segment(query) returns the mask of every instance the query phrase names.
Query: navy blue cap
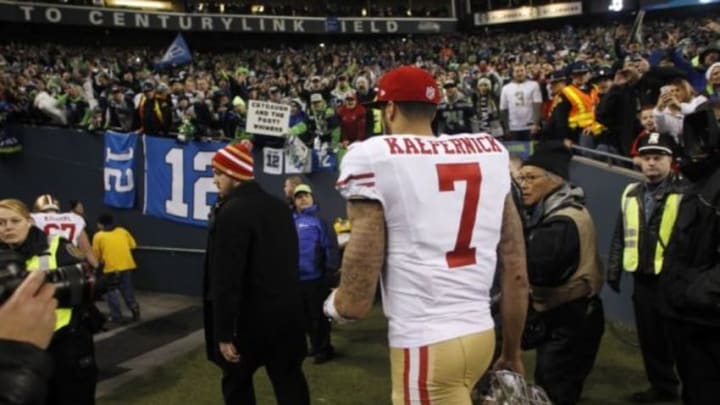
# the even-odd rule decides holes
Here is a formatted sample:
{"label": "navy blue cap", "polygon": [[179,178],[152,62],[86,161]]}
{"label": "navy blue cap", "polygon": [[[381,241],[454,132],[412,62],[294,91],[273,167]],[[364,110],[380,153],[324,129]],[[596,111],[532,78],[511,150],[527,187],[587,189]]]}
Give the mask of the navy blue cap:
{"label": "navy blue cap", "polygon": [[586,73],[590,71],[590,67],[589,66],[586,62],[582,61],[578,61],[570,65],[570,70],[571,74],[582,73]]}
{"label": "navy blue cap", "polygon": [[562,70],[556,70],[552,72],[548,80],[550,82],[566,81],[567,79],[567,75],[565,70],[564,69]]}

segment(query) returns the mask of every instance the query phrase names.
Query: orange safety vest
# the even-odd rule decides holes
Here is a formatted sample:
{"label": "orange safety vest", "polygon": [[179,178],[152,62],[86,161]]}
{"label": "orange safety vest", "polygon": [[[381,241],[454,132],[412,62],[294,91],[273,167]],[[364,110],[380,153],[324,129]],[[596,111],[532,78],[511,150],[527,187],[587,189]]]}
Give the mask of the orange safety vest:
{"label": "orange safety vest", "polygon": [[589,95],[573,85],[568,85],[562,91],[563,95],[568,99],[571,104],[571,109],[568,120],[568,124],[571,129],[582,128],[590,128],[593,135],[597,136],[604,130],[604,126],[596,121],[595,112],[595,108],[598,103],[600,98],[598,89],[594,85]]}
{"label": "orange safety vest", "polygon": [[[147,101],[147,97],[143,94],[141,98],[139,104],[138,111],[141,121],[141,130],[145,131],[142,124],[144,119],[144,108]],[[159,103],[156,98],[153,98],[154,106],[153,110],[159,122],[163,123],[163,114],[160,107]]]}

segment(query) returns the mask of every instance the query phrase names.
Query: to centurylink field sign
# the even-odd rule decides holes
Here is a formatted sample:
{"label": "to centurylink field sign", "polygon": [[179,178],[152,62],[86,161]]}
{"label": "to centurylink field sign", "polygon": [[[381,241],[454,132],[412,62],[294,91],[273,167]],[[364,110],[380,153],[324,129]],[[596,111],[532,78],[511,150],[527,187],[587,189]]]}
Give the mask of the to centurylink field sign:
{"label": "to centurylink field sign", "polygon": [[94,26],[108,28],[149,29],[175,31],[199,31],[263,33],[321,34],[326,33],[351,34],[393,34],[449,33],[457,31],[457,20],[450,18],[380,18],[292,17],[216,14],[189,14],[169,12],[152,12],[109,8],[72,6],[56,4],[0,1],[0,21]]}

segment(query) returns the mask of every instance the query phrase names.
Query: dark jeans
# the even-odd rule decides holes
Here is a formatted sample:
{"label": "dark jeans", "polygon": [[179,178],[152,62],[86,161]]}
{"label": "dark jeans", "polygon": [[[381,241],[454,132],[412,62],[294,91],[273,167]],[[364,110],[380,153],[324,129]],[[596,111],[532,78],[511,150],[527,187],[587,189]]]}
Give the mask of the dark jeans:
{"label": "dark jeans", "polygon": [[331,328],[330,322],[323,312],[323,304],[329,293],[328,283],[323,279],[307,281],[301,281],[301,292],[306,330],[310,341],[310,355],[331,354],[333,351],[330,338]]}
{"label": "dark jeans", "polygon": [[138,308],[138,304],[135,298],[134,287],[133,289],[131,275],[132,271],[128,270],[115,273],[109,273],[107,277],[112,277],[116,278],[117,288],[107,292],[104,297],[110,311],[110,315],[111,319],[116,320],[120,319],[122,314],[117,296],[118,291],[122,295],[123,299],[129,310],[134,310]]}
{"label": "dark jeans", "polygon": [[221,366],[223,371],[222,382],[222,391],[224,399],[226,405],[255,405],[256,401],[253,383],[253,375],[261,366],[265,366],[267,374],[271,382],[278,405],[310,405],[310,400],[308,386],[302,370],[302,364],[305,352],[301,335],[297,334],[296,338],[286,337],[274,342],[267,341],[263,342],[256,341],[251,350],[240,350],[241,360],[236,365],[222,361]]}
{"label": "dark jeans", "polygon": [[637,332],[646,373],[651,386],[658,391],[672,393],[678,393],[679,382],[674,370],[675,359],[671,346],[666,321],[659,313],[657,302],[658,276],[635,274],[634,291],[633,298]]}
{"label": "dark jeans", "polygon": [[46,405],[95,405],[95,394],[98,372],[95,360],[93,338],[91,332],[83,326],[76,326],[71,324],[55,332],[48,350],[53,359],[54,365],[53,376],[49,382]]}
{"label": "dark jeans", "polygon": [[548,320],[548,326],[550,333],[549,339],[537,348],[537,362],[535,372],[535,382],[546,390],[554,405],[572,405],[577,403],[582,392],[584,381],[592,369],[604,330],[604,314],[601,301],[597,296],[589,299],[579,299],[552,310],[554,315]]}
{"label": "dark jeans", "polygon": [[714,404],[718,402],[718,387],[720,387],[720,327],[699,326],[676,320],[669,320],[668,327],[671,343],[676,355],[677,369],[682,385],[682,400],[685,405],[699,405]]}
{"label": "dark jeans", "polygon": [[523,130],[521,131],[510,131],[511,139],[509,140],[514,141],[530,141],[531,139],[531,131],[529,130]]}

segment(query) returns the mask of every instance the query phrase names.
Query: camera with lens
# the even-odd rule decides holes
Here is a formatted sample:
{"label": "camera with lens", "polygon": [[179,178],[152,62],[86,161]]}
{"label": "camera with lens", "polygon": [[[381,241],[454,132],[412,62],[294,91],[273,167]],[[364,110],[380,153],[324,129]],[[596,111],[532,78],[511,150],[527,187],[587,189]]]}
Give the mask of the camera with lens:
{"label": "camera with lens", "polygon": [[[103,277],[96,277],[95,272],[86,269],[82,263],[58,267],[54,269],[44,269],[36,270],[45,272],[45,282],[54,284],[56,288],[55,297],[58,302],[58,307],[69,308],[94,301],[96,297],[104,293],[108,289]],[[0,305],[6,301],[29,274],[24,260],[17,252],[0,250]]]}

